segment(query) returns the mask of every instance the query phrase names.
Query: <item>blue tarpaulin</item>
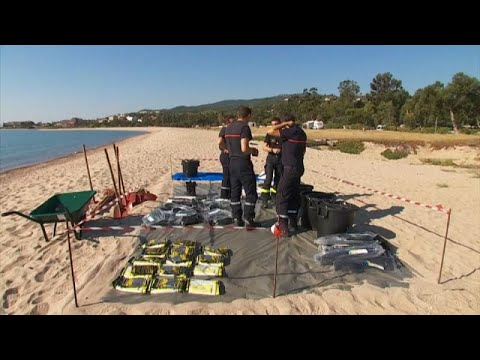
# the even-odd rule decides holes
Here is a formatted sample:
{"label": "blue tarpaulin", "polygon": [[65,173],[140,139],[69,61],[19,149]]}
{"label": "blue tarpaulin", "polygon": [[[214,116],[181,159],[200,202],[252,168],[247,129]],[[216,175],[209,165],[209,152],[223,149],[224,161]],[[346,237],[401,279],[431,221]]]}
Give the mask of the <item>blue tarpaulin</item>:
{"label": "blue tarpaulin", "polygon": [[196,177],[188,177],[186,176],[181,172],[172,175],[172,180],[177,181],[222,181],[223,177],[223,173],[207,172],[198,172]]}
{"label": "blue tarpaulin", "polygon": [[[172,175],[172,180],[177,181],[219,181],[221,182],[223,178],[223,174],[221,173],[209,172],[198,172],[196,177],[187,177],[182,173],[184,172],[180,172]],[[257,180],[257,182],[261,180],[265,180],[263,174],[256,176]]]}

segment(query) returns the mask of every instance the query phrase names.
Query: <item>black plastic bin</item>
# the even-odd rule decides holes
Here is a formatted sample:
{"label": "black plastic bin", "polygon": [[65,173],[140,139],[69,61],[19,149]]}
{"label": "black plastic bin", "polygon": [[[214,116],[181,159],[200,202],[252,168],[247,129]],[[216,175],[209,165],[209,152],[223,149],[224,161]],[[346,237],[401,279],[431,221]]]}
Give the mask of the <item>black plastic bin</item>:
{"label": "black plastic bin", "polygon": [[299,191],[300,193],[306,191],[313,191],[314,187],[313,185],[304,184],[300,184],[299,189]]}
{"label": "black plastic bin", "polygon": [[312,229],[312,227],[309,215],[309,206],[315,206],[316,203],[323,200],[326,201],[334,201],[336,197],[335,194],[322,192],[313,191],[311,190],[304,190],[300,192],[301,197],[301,201],[300,218],[301,226],[306,229]]}
{"label": "black plastic bin", "polygon": [[300,184],[299,190],[299,194],[301,199],[301,202],[300,209],[298,209],[298,217],[300,221],[301,226],[305,228],[310,229],[311,227],[308,220],[308,209],[307,205],[306,207],[307,201],[305,196],[309,193],[313,191],[314,187],[314,186],[306,184]]}
{"label": "black plastic bin", "polygon": [[344,202],[317,201],[309,206],[308,213],[312,229],[317,231],[317,236],[319,237],[332,234],[340,233],[344,233],[353,225],[354,221],[355,213],[359,208],[355,205]]}
{"label": "black plastic bin", "polygon": [[198,174],[198,168],[200,164],[199,160],[187,159],[189,160],[182,160],[183,171],[183,175],[187,177],[196,177]]}

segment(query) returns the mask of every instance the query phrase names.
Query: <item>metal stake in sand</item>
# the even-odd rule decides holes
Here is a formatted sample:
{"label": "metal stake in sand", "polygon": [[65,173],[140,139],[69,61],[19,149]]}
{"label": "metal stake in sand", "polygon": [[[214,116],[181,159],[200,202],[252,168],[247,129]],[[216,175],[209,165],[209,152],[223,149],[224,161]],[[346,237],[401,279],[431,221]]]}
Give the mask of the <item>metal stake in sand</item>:
{"label": "metal stake in sand", "polygon": [[68,248],[69,252],[70,264],[72,279],[74,294],[75,305],[77,308],[79,307],[77,297],[76,289],[74,272],[73,263],[72,253],[70,241],[70,228],[68,220],[67,222],[67,236]]}
{"label": "metal stake in sand", "polygon": [[449,209],[448,213],[448,217],[446,231],[445,235],[444,244],[441,262],[438,279],[438,284],[440,284],[443,266],[446,248],[446,243],[447,245],[449,227],[451,215],[451,209]]}
{"label": "metal stake in sand", "polygon": [[275,236],[276,242],[276,249],[275,268],[274,276],[273,293],[273,298],[277,297],[276,296],[276,283],[277,277],[278,261],[278,257],[279,241],[279,237],[277,236]]}

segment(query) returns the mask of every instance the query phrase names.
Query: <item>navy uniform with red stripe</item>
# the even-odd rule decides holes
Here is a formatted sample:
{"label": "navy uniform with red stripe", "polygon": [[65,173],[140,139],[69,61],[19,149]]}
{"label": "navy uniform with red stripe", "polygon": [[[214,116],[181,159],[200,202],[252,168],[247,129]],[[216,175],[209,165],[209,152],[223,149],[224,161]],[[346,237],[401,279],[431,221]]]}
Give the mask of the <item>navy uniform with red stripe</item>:
{"label": "navy uniform with red stripe", "polygon": [[288,223],[289,217],[295,228],[296,226],[297,213],[301,204],[301,200],[299,192],[300,179],[304,172],[304,166],[303,161],[306,148],[307,136],[302,128],[295,124],[288,128],[284,128],[280,130],[280,137],[282,145],[282,158],[283,172],[277,190],[276,207],[276,211],[279,218],[279,225],[282,230],[288,229]]}
{"label": "navy uniform with red stripe", "polygon": [[[231,186],[230,181],[230,173],[229,162],[230,162],[228,153],[228,149],[220,149],[221,151],[219,159],[221,163],[223,171],[223,177],[221,187],[221,191],[220,198],[225,199],[230,199]],[[219,137],[225,139],[225,133],[226,127],[224,127],[220,130]]]}
{"label": "navy uniform with red stripe", "polygon": [[[242,214],[248,223],[252,223],[255,216],[255,205],[258,197],[256,187],[256,179],[253,166],[251,159],[251,155],[243,153],[241,149],[241,139],[253,140],[250,128],[246,122],[238,120],[226,126],[225,135],[225,140],[229,154],[230,165],[231,200],[232,216],[237,219],[237,223],[242,223]],[[243,212],[240,200],[243,186],[246,196]]]}
{"label": "navy uniform with red stripe", "polygon": [[[281,161],[281,152],[277,154],[270,152],[267,156],[265,168],[265,172],[266,176],[264,184],[261,191],[261,196],[264,203],[264,207],[268,207],[268,200],[276,198],[277,187],[281,177],[283,167]],[[281,144],[280,139],[270,135],[268,133],[265,137],[264,142],[272,149],[281,149]],[[271,184],[273,178],[273,187]]]}

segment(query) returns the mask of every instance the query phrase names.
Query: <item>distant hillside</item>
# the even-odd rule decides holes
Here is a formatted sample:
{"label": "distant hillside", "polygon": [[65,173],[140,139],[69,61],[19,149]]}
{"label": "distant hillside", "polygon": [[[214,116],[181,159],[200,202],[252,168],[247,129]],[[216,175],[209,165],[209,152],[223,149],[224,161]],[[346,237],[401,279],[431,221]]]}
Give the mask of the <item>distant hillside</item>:
{"label": "distant hillside", "polygon": [[166,111],[166,110],[178,113],[190,112],[211,111],[219,111],[223,110],[234,109],[242,105],[250,106],[267,105],[275,103],[293,95],[279,95],[275,96],[262,98],[253,99],[225,100],[213,103],[200,105],[196,106],[179,106],[169,109],[156,110],[144,109],[138,112],[155,112]]}

